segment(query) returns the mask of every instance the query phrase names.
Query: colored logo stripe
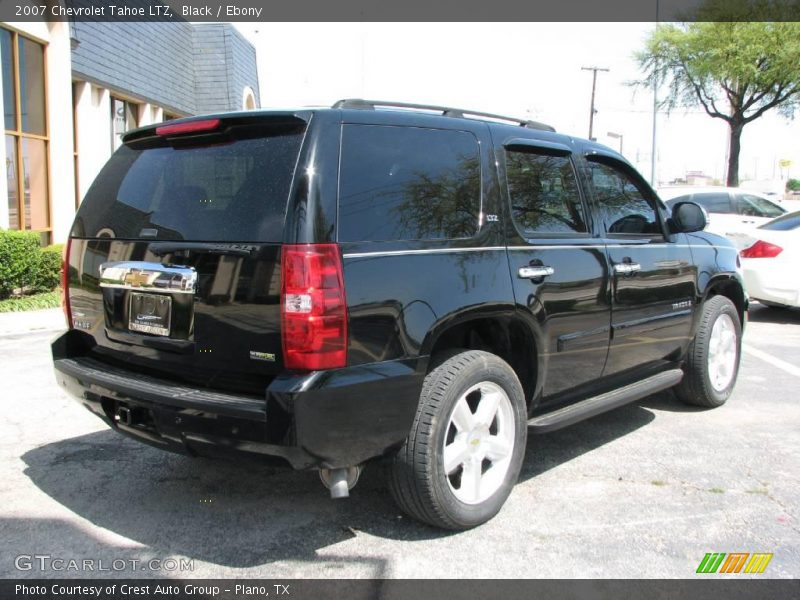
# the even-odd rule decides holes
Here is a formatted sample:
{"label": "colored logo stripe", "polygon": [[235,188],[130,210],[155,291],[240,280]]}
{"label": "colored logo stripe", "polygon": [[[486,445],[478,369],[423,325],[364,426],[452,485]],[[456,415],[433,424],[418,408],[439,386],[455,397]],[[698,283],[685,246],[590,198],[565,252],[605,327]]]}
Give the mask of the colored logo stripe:
{"label": "colored logo stripe", "polygon": [[759,574],[764,572],[767,566],[773,557],[773,553],[706,553],[700,564],[695,572],[705,574],[723,573],[730,574],[743,572],[749,574]]}
{"label": "colored logo stripe", "polygon": [[716,573],[725,556],[725,553],[707,553],[697,569],[696,573]]}
{"label": "colored logo stripe", "polygon": [[745,568],[745,573],[763,573],[774,555],[771,553],[754,553]]}
{"label": "colored logo stripe", "polygon": [[743,567],[750,553],[730,553],[721,568],[721,573],[739,573]]}

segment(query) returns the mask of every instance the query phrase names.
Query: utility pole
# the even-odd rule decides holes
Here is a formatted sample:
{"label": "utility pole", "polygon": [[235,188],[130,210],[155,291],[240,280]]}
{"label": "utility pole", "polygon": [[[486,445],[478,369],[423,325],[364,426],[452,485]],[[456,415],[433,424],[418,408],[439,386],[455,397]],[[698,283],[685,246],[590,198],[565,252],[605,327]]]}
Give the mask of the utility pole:
{"label": "utility pole", "polygon": [[[653,108],[652,131],[651,165],[650,182],[651,186],[655,188],[657,185],[657,175],[656,171],[657,165],[657,126],[658,104],[658,65],[656,61],[653,85]],[[655,1],[655,20],[656,22],[655,27],[657,33],[659,28],[659,0]]]}
{"label": "utility pole", "polygon": [[581,70],[589,71],[593,71],[592,88],[590,109],[589,132],[588,137],[591,141],[593,138],[593,123],[595,111],[595,97],[597,73],[599,71],[609,72],[609,68],[591,67],[581,67]]}

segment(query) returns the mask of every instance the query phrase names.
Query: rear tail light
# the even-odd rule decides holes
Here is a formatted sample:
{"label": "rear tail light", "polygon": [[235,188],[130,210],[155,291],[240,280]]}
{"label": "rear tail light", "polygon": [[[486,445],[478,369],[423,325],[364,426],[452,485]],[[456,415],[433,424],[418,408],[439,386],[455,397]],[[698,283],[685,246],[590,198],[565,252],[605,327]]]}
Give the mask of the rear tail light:
{"label": "rear tail light", "polygon": [[71,329],[73,327],[69,294],[69,267],[70,261],[71,239],[68,239],[64,246],[62,253],[61,291],[61,305],[66,319],[67,327]]}
{"label": "rear tail light", "polygon": [[282,293],[281,297],[282,337],[284,361],[287,368],[299,370],[315,370],[339,368],[346,366],[347,342],[347,319],[343,272],[338,244],[300,244],[296,245],[284,245],[282,249]]}
{"label": "rear tail light", "polygon": [[760,240],[756,242],[756,243],[740,252],[740,256],[744,258],[772,258],[778,256],[783,250],[783,248],[774,244]]}

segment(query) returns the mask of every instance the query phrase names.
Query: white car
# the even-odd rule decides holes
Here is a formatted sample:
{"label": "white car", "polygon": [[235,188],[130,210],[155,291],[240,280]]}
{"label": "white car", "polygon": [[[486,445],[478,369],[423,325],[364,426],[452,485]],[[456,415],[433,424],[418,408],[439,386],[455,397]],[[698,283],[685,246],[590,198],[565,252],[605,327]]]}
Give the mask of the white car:
{"label": "white car", "polygon": [[748,246],[740,252],[740,256],[746,288],[750,297],[768,306],[800,306],[800,243],[800,210],[776,218],[750,232],[742,241]]}
{"label": "white car", "polygon": [[745,234],[774,218],[786,213],[786,209],[758,193],[737,188],[715,187],[684,187],[659,188],[659,194],[670,209],[676,202],[691,201],[703,206],[709,215],[709,222],[705,230],[730,238],[740,249],[741,234]]}

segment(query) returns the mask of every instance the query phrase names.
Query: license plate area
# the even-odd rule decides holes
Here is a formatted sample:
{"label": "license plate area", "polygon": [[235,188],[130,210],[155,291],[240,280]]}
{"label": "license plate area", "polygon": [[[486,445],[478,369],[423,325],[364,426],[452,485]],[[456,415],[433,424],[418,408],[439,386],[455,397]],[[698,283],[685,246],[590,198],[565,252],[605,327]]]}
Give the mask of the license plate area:
{"label": "license plate area", "polygon": [[172,315],[172,298],[168,295],[132,292],[129,294],[128,329],[132,331],[165,337],[170,335]]}

